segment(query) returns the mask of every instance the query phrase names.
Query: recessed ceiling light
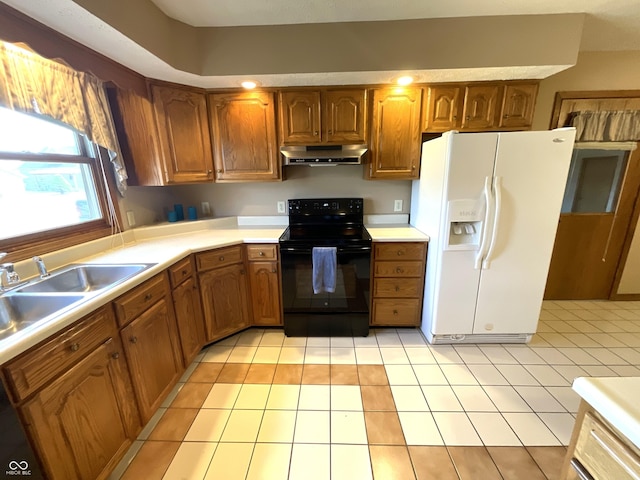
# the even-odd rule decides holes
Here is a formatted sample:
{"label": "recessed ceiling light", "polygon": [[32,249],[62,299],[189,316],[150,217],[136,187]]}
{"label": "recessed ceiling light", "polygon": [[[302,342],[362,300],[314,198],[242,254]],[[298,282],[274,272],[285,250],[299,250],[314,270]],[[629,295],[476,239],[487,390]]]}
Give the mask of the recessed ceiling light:
{"label": "recessed ceiling light", "polygon": [[257,85],[257,83],[252,81],[243,81],[241,84],[243,88],[248,89],[252,89],[256,87]]}
{"label": "recessed ceiling light", "polygon": [[408,85],[412,83],[414,79],[410,76],[402,76],[397,79],[397,84],[403,86],[404,86]]}

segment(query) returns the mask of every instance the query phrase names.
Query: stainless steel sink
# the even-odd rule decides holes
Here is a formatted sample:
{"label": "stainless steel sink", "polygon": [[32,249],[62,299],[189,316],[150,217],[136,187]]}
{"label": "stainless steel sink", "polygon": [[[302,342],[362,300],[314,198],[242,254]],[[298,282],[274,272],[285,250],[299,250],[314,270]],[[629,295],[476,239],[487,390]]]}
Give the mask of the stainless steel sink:
{"label": "stainless steel sink", "polygon": [[35,323],[42,321],[56,313],[60,313],[77,303],[83,301],[87,296],[80,294],[71,294],[49,295],[45,296],[26,294],[17,294],[11,293],[0,297],[0,340],[10,336],[22,330]]}
{"label": "stainless steel sink", "polygon": [[115,285],[144,270],[153,264],[128,264],[112,265],[82,264],[80,265],[73,265],[42,279],[16,290],[18,293],[83,292],[87,293],[96,292]]}

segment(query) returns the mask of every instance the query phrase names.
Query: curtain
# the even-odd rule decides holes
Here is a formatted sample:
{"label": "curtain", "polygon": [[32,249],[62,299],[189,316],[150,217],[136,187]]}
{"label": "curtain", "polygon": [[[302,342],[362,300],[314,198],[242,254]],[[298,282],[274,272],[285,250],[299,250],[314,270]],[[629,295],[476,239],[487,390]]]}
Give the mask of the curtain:
{"label": "curtain", "polygon": [[0,106],[25,113],[44,115],[70,126],[86,136],[93,142],[109,150],[118,189],[123,197],[127,186],[126,182],[127,174],[120,155],[115,130],[104,87],[101,81],[91,74],[77,71],[63,64],[42,57],[32,52],[8,43],[0,42]]}
{"label": "curtain", "polygon": [[611,142],[640,141],[640,111],[624,110],[626,111],[590,111],[572,112],[569,117],[570,125],[576,127],[576,142]]}

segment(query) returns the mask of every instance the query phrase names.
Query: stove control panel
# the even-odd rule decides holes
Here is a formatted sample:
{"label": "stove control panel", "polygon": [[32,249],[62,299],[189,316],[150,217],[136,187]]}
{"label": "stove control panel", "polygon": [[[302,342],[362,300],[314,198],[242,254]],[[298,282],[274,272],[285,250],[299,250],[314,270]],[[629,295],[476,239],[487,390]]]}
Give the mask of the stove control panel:
{"label": "stove control panel", "polygon": [[288,202],[290,215],[329,215],[352,214],[363,214],[363,198],[335,198],[333,199],[289,199]]}

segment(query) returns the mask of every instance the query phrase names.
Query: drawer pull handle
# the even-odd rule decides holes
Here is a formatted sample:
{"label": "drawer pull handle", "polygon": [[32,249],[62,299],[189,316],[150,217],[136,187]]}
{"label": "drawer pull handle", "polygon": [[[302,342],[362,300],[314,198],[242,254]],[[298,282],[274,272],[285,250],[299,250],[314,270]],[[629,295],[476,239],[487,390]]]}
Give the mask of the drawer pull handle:
{"label": "drawer pull handle", "polygon": [[588,472],[582,464],[576,458],[572,458],[570,462],[571,467],[572,467],[577,474],[579,479],[582,480],[594,480],[593,478]]}
{"label": "drawer pull handle", "polygon": [[138,340],[136,336],[132,336],[131,338],[130,336],[130,342],[134,344],[137,343]]}
{"label": "drawer pull handle", "polygon": [[119,352],[115,352],[111,355],[113,359],[118,359],[120,355]]}
{"label": "drawer pull handle", "polygon": [[398,314],[398,310],[394,309],[393,311],[393,315],[397,316]]}
{"label": "drawer pull handle", "polygon": [[183,276],[187,275],[187,270],[182,270],[182,274]]}
{"label": "drawer pull handle", "polygon": [[224,256],[220,256],[219,259],[219,261],[224,261]]}
{"label": "drawer pull handle", "polygon": [[402,273],[405,271],[401,268],[399,266],[396,270],[396,273]]}
{"label": "drawer pull handle", "polygon": [[403,255],[403,251],[402,250],[398,250],[397,253],[398,257],[399,256]]}
{"label": "drawer pull handle", "polygon": [[74,343],[70,346],[70,350],[73,352],[74,352],[78,351],[80,347],[79,343]]}
{"label": "drawer pull handle", "polygon": [[146,294],[144,298],[144,301],[148,301],[152,299],[152,294],[148,293],[150,294]]}
{"label": "drawer pull handle", "polygon": [[263,251],[259,251],[259,256],[264,256],[264,252]]}

